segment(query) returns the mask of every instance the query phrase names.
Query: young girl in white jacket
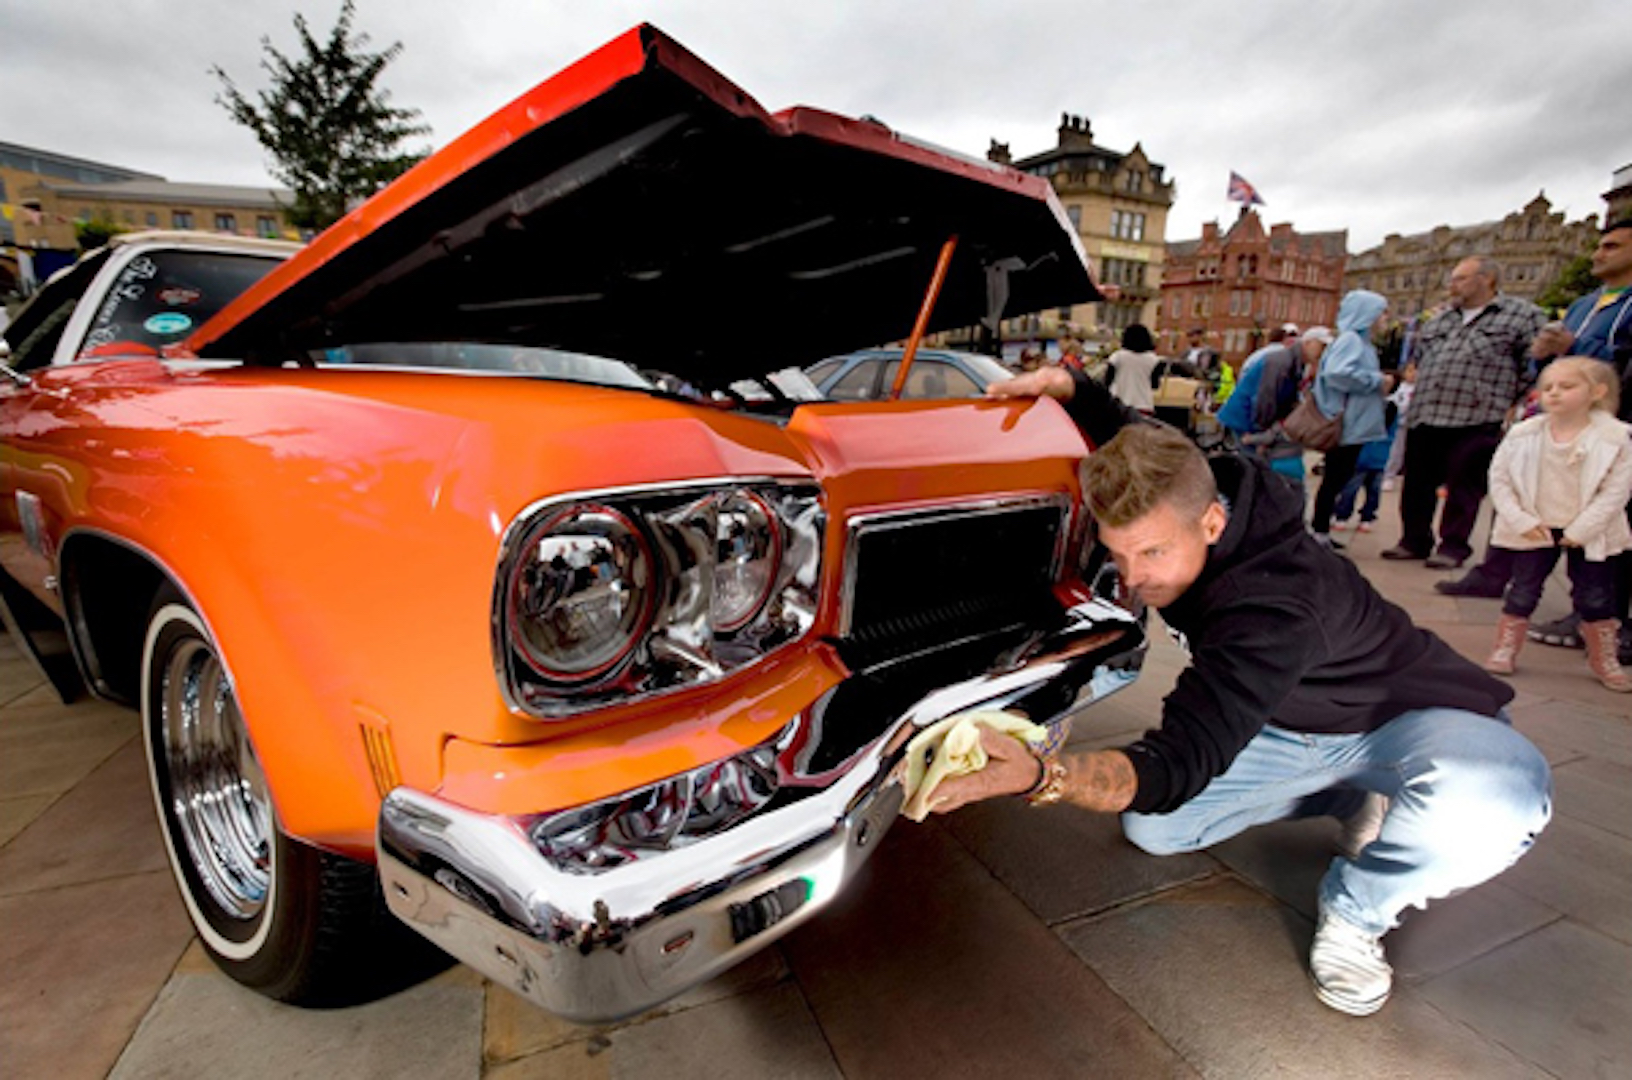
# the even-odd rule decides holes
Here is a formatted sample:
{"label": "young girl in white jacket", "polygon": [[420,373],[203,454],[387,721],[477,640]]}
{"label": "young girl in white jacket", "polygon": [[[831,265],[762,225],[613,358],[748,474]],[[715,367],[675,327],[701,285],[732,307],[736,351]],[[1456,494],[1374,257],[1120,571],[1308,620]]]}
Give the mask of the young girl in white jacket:
{"label": "young girl in white jacket", "polygon": [[1632,427],[1616,419],[1618,380],[1611,365],[1591,357],[1565,357],[1553,361],[1542,372],[1538,386],[1543,413],[1514,425],[1498,447],[1489,470],[1489,493],[1496,512],[1491,545],[1514,551],[1515,567],[1497,630],[1495,647],[1484,666],[1493,673],[1511,674],[1530,619],[1560,554],[1564,555],[1592,672],[1609,690],[1632,692],[1632,679],[1617,661],[1614,570],[1609,557],[1632,548],[1632,535],[1624,509],[1632,492]]}

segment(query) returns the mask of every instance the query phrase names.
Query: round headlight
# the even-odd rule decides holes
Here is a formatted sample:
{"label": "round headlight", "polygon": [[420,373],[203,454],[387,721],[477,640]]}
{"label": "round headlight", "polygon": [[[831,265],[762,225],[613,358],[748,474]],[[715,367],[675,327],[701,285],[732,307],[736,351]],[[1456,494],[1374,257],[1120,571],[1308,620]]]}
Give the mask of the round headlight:
{"label": "round headlight", "polygon": [[746,625],[763,607],[773,587],[781,553],[781,540],[771,510],[760,497],[743,489],[723,496],[718,509],[717,546],[713,605],[716,630],[732,632]]}
{"label": "round headlight", "polygon": [[585,504],[558,512],[538,524],[522,546],[510,587],[509,627],[512,645],[540,674],[566,681],[581,681],[603,675],[624,662],[647,631],[653,605],[653,559],[646,540],[626,516],[601,504]]}

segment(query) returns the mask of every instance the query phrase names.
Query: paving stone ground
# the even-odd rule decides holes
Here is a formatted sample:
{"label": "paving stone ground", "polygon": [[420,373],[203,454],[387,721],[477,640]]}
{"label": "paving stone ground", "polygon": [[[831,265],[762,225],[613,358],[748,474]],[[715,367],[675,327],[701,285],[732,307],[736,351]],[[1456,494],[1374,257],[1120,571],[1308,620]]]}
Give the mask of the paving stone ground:
{"label": "paving stone ground", "polygon": [[[1522,653],[1514,722],[1542,748],[1555,769],[1556,817],[1531,854],[1495,881],[1411,915],[1386,941],[1400,977],[1395,997],[1377,1016],[1359,1021],[1322,1008],[1310,994],[1304,964],[1312,929],[1314,887],[1328,860],[1333,822],[1282,823],[1247,833],[1204,853],[1158,860],[1128,846],[1110,817],[991,803],[924,826],[900,823],[856,885],[821,916],[748,963],[643,1017],[599,1029],[553,1019],[458,965],[378,1003],[310,1012],[271,1003],[220,976],[193,938],[166,865],[145,782],[134,714],[88,699],[65,707],[0,636],[0,1076],[51,1079],[180,1077],[649,1078],[1142,1077],[1628,1077],[1632,1061],[1632,698],[1606,692],[1587,676],[1582,653],[1532,646]],[[1471,657],[1487,650],[1498,603],[1441,597],[1430,586],[1444,574],[1377,558],[1395,538],[1389,527],[1353,539],[1352,558],[1384,593]],[[1159,631],[1141,681],[1079,719],[1075,742],[1113,746],[1149,724],[1184,659]],[[1562,612],[1568,589],[1555,581],[1540,617]]]}

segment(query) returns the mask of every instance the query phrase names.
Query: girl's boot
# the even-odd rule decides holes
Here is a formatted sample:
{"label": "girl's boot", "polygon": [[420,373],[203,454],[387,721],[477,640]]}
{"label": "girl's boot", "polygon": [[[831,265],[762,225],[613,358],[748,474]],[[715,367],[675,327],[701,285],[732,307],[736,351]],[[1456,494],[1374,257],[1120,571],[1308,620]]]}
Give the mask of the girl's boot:
{"label": "girl's boot", "polygon": [[1523,644],[1529,621],[1527,617],[1504,614],[1500,616],[1497,628],[1496,639],[1492,652],[1484,663],[1484,669],[1495,674],[1510,675],[1516,671],[1516,658]]}
{"label": "girl's boot", "polygon": [[1590,670],[1606,688],[1618,692],[1632,692],[1632,677],[1619,663],[1617,653],[1618,620],[1611,618],[1592,622],[1583,621],[1580,625],[1580,630],[1586,646]]}

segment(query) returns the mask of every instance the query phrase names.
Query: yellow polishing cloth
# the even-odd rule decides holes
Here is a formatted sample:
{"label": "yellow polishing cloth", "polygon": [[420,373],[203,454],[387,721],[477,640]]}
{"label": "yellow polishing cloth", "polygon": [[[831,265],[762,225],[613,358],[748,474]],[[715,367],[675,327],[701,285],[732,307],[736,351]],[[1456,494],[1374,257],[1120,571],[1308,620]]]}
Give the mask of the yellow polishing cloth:
{"label": "yellow polishing cloth", "polygon": [[934,789],[943,779],[976,773],[987,765],[988,756],[981,744],[980,729],[986,727],[1004,733],[1033,746],[1041,745],[1047,738],[1047,729],[1015,714],[993,710],[976,710],[944,718],[917,734],[908,745],[904,803],[900,813],[915,821],[922,822],[931,810]]}

